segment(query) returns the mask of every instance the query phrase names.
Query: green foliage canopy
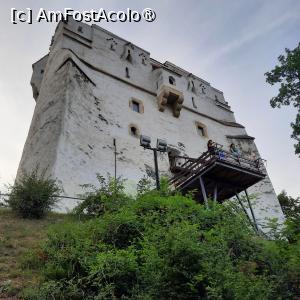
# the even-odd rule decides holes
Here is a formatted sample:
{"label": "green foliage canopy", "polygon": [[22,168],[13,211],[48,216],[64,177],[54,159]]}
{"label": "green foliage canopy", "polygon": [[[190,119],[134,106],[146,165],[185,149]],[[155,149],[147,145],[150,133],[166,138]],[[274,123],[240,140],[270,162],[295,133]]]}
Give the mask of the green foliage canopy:
{"label": "green foliage canopy", "polygon": [[271,99],[270,103],[273,108],[277,107],[279,108],[283,105],[288,106],[292,104],[297,110],[296,120],[291,124],[293,131],[291,137],[297,141],[295,145],[295,153],[300,155],[300,42],[297,47],[293,50],[285,49],[286,54],[278,57],[279,64],[275,66],[275,68],[269,72],[265,73],[267,83],[273,85],[279,82],[280,86],[278,95]]}
{"label": "green foliage canopy", "polygon": [[300,197],[294,198],[290,196],[287,195],[286,191],[283,190],[278,196],[278,199],[280,203],[282,209],[286,217],[289,218],[299,219],[300,222]]}

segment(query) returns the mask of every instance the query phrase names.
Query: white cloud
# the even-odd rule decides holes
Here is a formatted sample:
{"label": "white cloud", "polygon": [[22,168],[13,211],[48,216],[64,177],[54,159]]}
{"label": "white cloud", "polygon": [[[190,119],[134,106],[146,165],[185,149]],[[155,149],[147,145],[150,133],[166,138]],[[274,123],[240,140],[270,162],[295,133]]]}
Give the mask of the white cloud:
{"label": "white cloud", "polygon": [[259,26],[252,24],[253,27],[247,32],[244,33],[240,36],[235,39],[224,45],[207,55],[203,61],[202,68],[206,68],[217,61],[219,59],[227,54],[237,50],[246,44],[254,40],[267,34],[281,26],[285,23],[291,23],[296,20],[300,18],[300,14],[295,11],[289,11],[282,15],[271,19],[269,22],[264,22],[264,24],[259,24]]}

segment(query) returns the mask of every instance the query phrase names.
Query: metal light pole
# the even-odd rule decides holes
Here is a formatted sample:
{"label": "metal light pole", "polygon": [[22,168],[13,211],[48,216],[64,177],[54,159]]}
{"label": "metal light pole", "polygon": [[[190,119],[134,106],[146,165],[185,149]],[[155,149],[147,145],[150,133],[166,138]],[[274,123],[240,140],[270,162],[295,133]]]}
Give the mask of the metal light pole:
{"label": "metal light pole", "polygon": [[140,147],[141,145],[144,149],[148,149],[153,151],[154,157],[155,176],[156,178],[156,189],[159,190],[160,190],[160,186],[159,173],[158,165],[157,152],[166,152],[167,150],[167,143],[166,141],[161,139],[157,139],[157,144],[156,148],[152,147],[151,146],[151,138],[147,136],[143,135],[141,135],[140,138]]}
{"label": "metal light pole", "polygon": [[154,157],[154,162],[155,170],[156,182],[156,186],[157,190],[160,190],[160,184],[159,173],[158,166],[157,153],[157,149],[155,148],[151,148],[152,151],[153,149]]}
{"label": "metal light pole", "polygon": [[114,149],[114,175],[116,181],[117,175],[117,151],[116,140],[114,137],[113,141]]}

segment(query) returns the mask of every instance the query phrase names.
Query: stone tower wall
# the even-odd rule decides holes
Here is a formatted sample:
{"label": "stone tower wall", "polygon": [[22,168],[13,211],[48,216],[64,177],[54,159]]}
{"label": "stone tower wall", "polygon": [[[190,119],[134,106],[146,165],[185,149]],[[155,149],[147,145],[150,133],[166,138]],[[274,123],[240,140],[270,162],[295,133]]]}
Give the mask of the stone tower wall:
{"label": "stone tower wall", "polygon": [[[128,179],[128,188],[133,187],[143,175],[153,176],[153,161],[152,152],[144,150],[139,145],[139,134],[151,136],[153,144],[159,138],[166,139],[170,148],[182,155],[197,157],[205,150],[208,139],[212,139],[227,148],[233,140],[245,154],[253,152],[259,155],[253,139],[248,136],[244,126],[236,123],[233,111],[225,100],[223,93],[202,79],[168,62],[163,64],[151,59],[148,52],[97,26],[90,26],[70,20],[67,24],[61,22],[57,27],[48,55],[35,64],[31,83],[37,104],[19,168],[18,175],[24,170],[29,170],[38,165],[49,168],[49,174],[60,181],[64,188],[66,195],[74,195],[83,192],[79,185],[87,183],[97,184],[96,173],[114,175],[114,139],[117,146],[117,176],[121,175]],[[283,215],[269,177],[248,190],[257,195],[255,210],[256,216],[261,224],[266,217],[276,217],[283,221]],[[161,174],[170,175],[170,163],[167,153],[159,156],[159,167]],[[140,104],[140,113],[132,109],[133,101]],[[204,128],[204,137],[197,128],[199,124]],[[163,104],[167,96],[175,102]],[[131,126],[136,128],[137,136],[132,135]],[[175,80],[175,84],[170,84],[170,77]]]}

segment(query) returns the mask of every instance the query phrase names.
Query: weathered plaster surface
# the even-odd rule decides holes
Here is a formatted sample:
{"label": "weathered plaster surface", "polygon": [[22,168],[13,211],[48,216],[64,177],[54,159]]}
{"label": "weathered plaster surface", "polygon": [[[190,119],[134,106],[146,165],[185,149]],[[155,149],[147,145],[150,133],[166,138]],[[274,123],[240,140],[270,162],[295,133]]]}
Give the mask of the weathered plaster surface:
{"label": "weathered plaster surface", "polygon": [[[167,139],[169,145],[183,155],[197,157],[205,150],[208,139],[212,139],[227,148],[232,141],[236,142],[245,154],[255,151],[258,155],[253,139],[235,139],[231,136],[248,136],[245,128],[236,122],[232,110],[225,100],[222,92],[214,88],[207,82],[191,74],[168,62],[162,64],[150,58],[150,53],[94,25],[90,26],[70,20],[68,24],[60,23],[56,30],[49,54],[33,65],[33,74],[31,82],[37,103],[18,172],[18,177],[23,170],[30,170],[38,164],[40,168],[48,167],[48,173],[59,180],[64,188],[65,194],[71,196],[83,192],[79,185],[87,183],[97,184],[95,173],[114,174],[114,149],[113,140],[116,139],[117,149],[117,174],[128,178],[130,182],[137,182],[144,174],[153,175],[153,161],[152,152],[143,150],[139,145],[139,139],[129,134],[129,125],[134,124],[141,133],[150,136],[154,142],[159,138]],[[261,223],[267,217],[276,217],[283,221],[283,215],[270,180],[266,179],[250,188],[248,192],[257,194],[255,205],[255,214]],[[157,95],[166,87],[175,88],[184,99],[179,117],[175,117],[171,108],[167,106],[163,112],[159,111]],[[159,168],[163,174],[170,174],[168,155],[160,155]],[[130,108],[130,102],[133,98],[143,102],[143,113],[137,113]],[[196,122],[206,125],[207,137],[200,136],[196,128]],[[169,83],[169,75],[175,79],[176,86]],[[62,206],[71,207],[70,202],[65,202]],[[131,59],[126,59],[129,50]],[[125,68],[129,71],[129,77]]]}

